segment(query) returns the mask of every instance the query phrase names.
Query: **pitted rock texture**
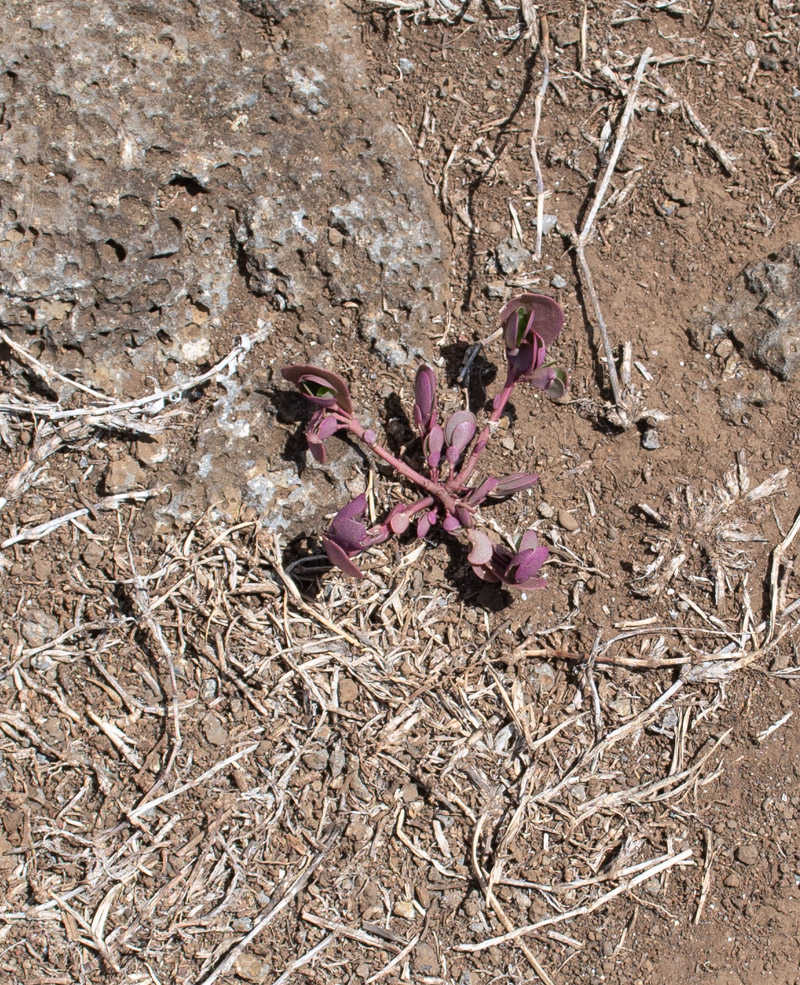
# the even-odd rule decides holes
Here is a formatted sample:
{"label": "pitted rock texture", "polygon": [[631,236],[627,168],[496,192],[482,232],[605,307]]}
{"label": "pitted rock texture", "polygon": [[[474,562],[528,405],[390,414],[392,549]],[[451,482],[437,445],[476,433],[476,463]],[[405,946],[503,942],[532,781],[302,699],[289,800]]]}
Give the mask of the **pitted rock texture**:
{"label": "pitted rock texture", "polygon": [[61,5],[0,2],[4,27],[0,51],[0,324],[42,332],[50,345],[80,347],[86,356],[103,336],[103,347],[138,345],[161,331],[170,337],[201,321],[210,334],[224,319],[234,291],[248,289],[276,308],[323,316],[346,300],[356,302],[365,339],[395,336],[403,345],[404,328],[441,311],[447,296],[447,254],[444,231],[428,189],[390,120],[390,107],[372,94],[347,6],[318,0],[258,2],[160,0],[132,6],[119,0]]}
{"label": "pitted rock texture", "polygon": [[716,319],[715,328],[718,335],[723,331],[731,334],[747,356],[785,381],[795,377],[800,367],[800,244],[790,244],[772,257],[749,266],[731,289],[731,301]]}

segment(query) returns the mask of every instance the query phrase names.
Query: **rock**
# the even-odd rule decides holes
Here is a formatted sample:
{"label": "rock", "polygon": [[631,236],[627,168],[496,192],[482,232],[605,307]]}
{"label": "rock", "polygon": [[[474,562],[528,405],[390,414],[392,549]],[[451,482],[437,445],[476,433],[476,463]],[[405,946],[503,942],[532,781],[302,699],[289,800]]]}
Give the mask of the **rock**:
{"label": "rock", "polygon": [[234,967],[235,973],[241,978],[248,982],[259,983],[265,982],[272,971],[272,966],[269,961],[251,954],[243,953],[236,960]]}
{"label": "rock", "polygon": [[[558,225],[558,216],[554,214],[550,214],[544,213],[542,217],[542,235],[547,236]],[[531,226],[536,229],[538,220],[536,216],[531,219]]]}
{"label": "rock", "polygon": [[[109,0],[89,32],[81,12],[67,7],[57,16],[16,17],[11,0],[0,0],[4,28],[0,38],[0,104],[2,108],[0,266],[7,273],[0,296],[0,324],[22,339],[34,329],[46,344],[42,358],[61,369],[69,346],[84,382],[127,397],[139,397],[151,387],[155,370],[183,381],[215,357],[232,321],[251,331],[267,307],[286,340],[293,337],[297,318],[362,343],[390,366],[402,365],[429,343],[420,327],[445,311],[449,296],[449,232],[420,168],[393,124],[391,94],[376,95],[352,8],[322,0],[201,0],[200,5],[164,0],[155,29],[148,8]],[[206,508],[235,517],[244,505],[257,509],[268,526],[300,528],[335,504],[325,475],[301,477],[278,453],[273,404],[247,388],[242,374],[221,381],[225,391],[189,441],[173,448],[170,503],[151,502],[147,514],[153,527],[189,522]],[[277,25],[290,43],[277,43],[261,21]],[[129,479],[118,485],[112,471],[107,491],[127,491]]]}
{"label": "rock", "polygon": [[106,471],[104,479],[104,490],[111,495],[127,492],[137,488],[143,480],[143,473],[140,467],[134,459],[127,455],[110,463]]}
{"label": "rock", "polygon": [[757,863],[759,859],[760,855],[758,848],[754,845],[739,845],[735,851],[735,857],[741,864],[749,866]]}
{"label": "rock", "polygon": [[498,266],[502,273],[508,275],[516,273],[520,268],[531,260],[532,254],[518,241],[509,237],[503,240],[497,247],[495,252]]}
{"label": "rock", "polygon": [[150,468],[167,460],[169,456],[169,446],[168,437],[164,432],[147,439],[141,439],[136,442],[135,449],[136,458],[143,465]]}
{"label": "rock", "polygon": [[307,768],[314,771],[321,771],[325,770],[328,764],[329,757],[327,751],[322,749],[312,749],[303,754],[302,759]]}
{"label": "rock", "polygon": [[538,504],[537,509],[539,516],[545,519],[550,519],[554,517],[555,513],[554,509],[548,502],[543,501]]}
{"label": "rock", "polygon": [[540,692],[545,693],[550,692],[555,685],[555,673],[550,664],[543,662],[539,662],[534,665],[531,670],[532,675],[538,682]]}
{"label": "rock", "polygon": [[394,914],[408,921],[414,920],[418,914],[416,909],[412,901],[404,900],[399,900],[394,904],[393,911]]}
{"label": "rock", "polygon": [[340,704],[347,704],[353,702],[358,698],[359,690],[358,684],[350,678],[342,677],[338,683],[338,699]]}
{"label": "rock", "polygon": [[570,24],[563,24],[555,28],[554,35],[554,42],[557,47],[562,48],[576,44],[580,42],[581,34],[580,30],[577,26]]}
{"label": "rock", "polygon": [[729,289],[730,302],[716,314],[712,326],[733,336],[746,356],[782,379],[789,380],[795,375],[800,365],[800,242],[787,246],[777,253],[746,268],[741,276]]}
{"label": "rock", "polygon": [[736,888],[740,886],[742,881],[740,876],[736,872],[732,872],[726,876],[724,880],[724,885],[729,888]]}
{"label": "rock", "polygon": [[549,284],[554,288],[559,290],[564,289],[567,285],[567,280],[563,276],[559,275],[554,275]]}
{"label": "rock", "polygon": [[648,450],[657,450],[660,446],[660,439],[657,430],[654,428],[647,428],[642,434],[641,441],[642,447]]}
{"label": "rock", "polygon": [[565,509],[561,509],[558,513],[558,521],[560,526],[565,530],[569,532],[573,532],[579,529],[580,523],[570,512]]}
{"label": "rock", "polygon": [[229,740],[229,736],[227,731],[223,726],[219,718],[213,714],[207,714],[203,720],[202,729],[206,740],[213,745],[225,745]]}
{"label": "rock", "polygon": [[670,173],[665,178],[663,182],[664,193],[673,201],[686,205],[691,205],[695,203],[697,198],[697,191],[694,179],[691,175],[687,174]]}
{"label": "rock", "polygon": [[419,976],[439,976],[440,972],[440,965],[436,951],[433,946],[425,941],[423,941],[418,944],[413,953],[412,962],[412,967],[415,974]]}
{"label": "rock", "polygon": [[53,615],[49,614],[38,608],[31,608],[25,614],[25,618],[21,626],[21,633],[26,642],[33,647],[39,647],[49,642],[58,636],[60,632],[60,625],[58,621]]}

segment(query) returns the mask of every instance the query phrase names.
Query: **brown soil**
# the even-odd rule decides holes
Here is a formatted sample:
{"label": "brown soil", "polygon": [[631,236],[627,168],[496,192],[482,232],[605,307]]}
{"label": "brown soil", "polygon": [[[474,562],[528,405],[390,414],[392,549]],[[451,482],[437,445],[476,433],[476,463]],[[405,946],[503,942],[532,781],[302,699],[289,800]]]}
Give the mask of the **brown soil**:
{"label": "brown soil", "polygon": [[[788,2],[586,4],[564,2],[540,7],[536,37],[545,36],[551,71],[537,143],[547,197],[543,211],[559,216],[538,260],[503,275],[495,261],[497,245],[514,233],[513,209],[532,250],[537,189],[529,144],[543,60],[512,5],[384,2],[359,12],[376,88],[436,195],[452,238],[452,300],[446,320],[418,326],[417,342],[454,380],[468,346],[492,333],[503,297],[525,288],[556,295],[568,317],[556,354],[573,381],[565,401],[518,394],[506,428],[487,454],[486,470],[537,469],[541,486],[490,511],[500,528],[518,533],[534,523],[552,550],[546,591],[515,597],[480,586],[459,554],[434,538],[413,565],[403,563],[416,544],[386,545],[364,558],[367,580],[354,584],[318,563],[317,528],[275,537],[252,512],[194,517],[190,526],[164,530],[141,505],[89,511],[54,530],[4,548],[0,738],[1,971],[6,982],[409,981],[465,985],[546,980],[577,983],[800,983],[800,679],[793,541],[770,579],[771,552],[788,534],[798,510],[798,382],[778,380],[708,333],[728,287],[747,265],[800,240],[799,5]],[[350,381],[356,404],[383,425],[395,394],[408,408],[413,366],[390,370],[353,335],[348,308],[339,327],[309,333],[290,320],[248,355],[242,381],[278,409],[261,454],[269,461],[296,462],[303,440],[275,369],[285,362],[313,359],[317,339]],[[632,343],[635,404],[657,418],[658,449],[643,448],[647,419],[627,428],[613,426],[600,340],[568,238],[584,219],[605,160],[603,123],[616,127],[640,54],[654,49],[620,161],[587,255],[613,344]],[[77,434],[3,513],[2,539],[97,500],[107,462],[137,454],[129,438],[103,429]],[[13,420],[0,468],[3,485],[19,474],[36,440],[32,423]],[[168,441],[190,441],[221,390],[212,381]],[[469,395],[478,406],[492,394],[496,341],[475,364]],[[378,511],[392,502],[392,481],[370,470]],[[732,163],[728,172],[679,101],[685,101]],[[483,950],[482,943],[549,918],[553,922]],[[758,499],[746,492],[786,469],[773,494]],[[241,321],[252,325],[262,303],[244,296]],[[633,886],[627,881],[663,857],[665,869]],[[158,491],[163,467],[154,464],[141,484]],[[231,347],[234,331],[213,341],[218,359]]]}

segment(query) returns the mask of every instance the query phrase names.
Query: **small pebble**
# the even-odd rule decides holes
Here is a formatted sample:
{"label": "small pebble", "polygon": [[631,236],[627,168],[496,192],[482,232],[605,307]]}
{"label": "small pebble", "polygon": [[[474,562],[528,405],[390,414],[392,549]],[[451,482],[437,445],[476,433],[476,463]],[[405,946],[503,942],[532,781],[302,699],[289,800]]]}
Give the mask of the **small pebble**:
{"label": "small pebble", "polygon": [[314,771],[322,771],[327,767],[329,758],[327,750],[317,749],[311,750],[303,754],[302,759],[307,768]]}
{"label": "small pebble", "polygon": [[246,981],[257,983],[265,982],[272,970],[272,966],[269,962],[254,955],[245,953],[240,955],[236,960],[234,967],[235,972],[238,976]]}
{"label": "small pebble", "polygon": [[741,885],[741,877],[737,873],[731,872],[724,880],[724,885],[729,888],[736,888]]}
{"label": "small pebble", "polygon": [[555,512],[552,506],[544,501],[538,504],[537,510],[538,514],[545,519],[549,519],[554,518]]}
{"label": "small pebble", "polygon": [[213,745],[223,745],[227,743],[229,738],[228,733],[222,725],[221,721],[214,714],[208,714],[203,721],[203,730],[206,740]]}
{"label": "small pebble", "polygon": [[418,944],[413,953],[412,963],[413,969],[416,975],[438,977],[440,973],[440,967],[438,957],[436,951],[432,945],[424,941]]}
{"label": "small pebble", "polygon": [[538,680],[540,692],[545,693],[549,692],[555,685],[555,673],[552,667],[547,663],[542,662],[535,665],[532,669],[533,676]]}
{"label": "small pebble", "polygon": [[730,338],[725,338],[716,345],[715,350],[716,355],[721,358],[725,359],[733,353],[734,349],[733,343]]}
{"label": "small pebble", "polygon": [[26,618],[21,627],[22,636],[29,645],[35,647],[43,645],[58,636],[60,631],[60,624],[55,617],[37,608],[32,608],[26,614]]}
{"label": "small pebble", "polygon": [[641,440],[642,447],[648,450],[657,450],[660,446],[660,440],[656,428],[649,428],[643,432]]}
{"label": "small pebble", "polygon": [[393,910],[394,914],[408,921],[415,919],[417,911],[412,901],[405,900],[400,900],[395,903]]}
{"label": "small pebble", "polygon": [[737,861],[744,865],[754,865],[759,859],[759,851],[755,845],[741,845],[736,848],[735,855]]}
{"label": "small pebble", "polygon": [[[549,214],[544,214],[542,217],[542,235],[545,236],[549,234],[556,227],[558,220],[557,215]],[[535,216],[531,221],[531,224],[535,230],[537,224],[537,219]]]}
{"label": "small pebble", "polygon": [[564,289],[567,285],[567,280],[560,275],[554,275],[550,282],[551,286],[556,289]]}
{"label": "small pebble", "polygon": [[558,522],[563,529],[569,532],[573,532],[579,529],[580,523],[569,511],[563,509],[558,512]]}

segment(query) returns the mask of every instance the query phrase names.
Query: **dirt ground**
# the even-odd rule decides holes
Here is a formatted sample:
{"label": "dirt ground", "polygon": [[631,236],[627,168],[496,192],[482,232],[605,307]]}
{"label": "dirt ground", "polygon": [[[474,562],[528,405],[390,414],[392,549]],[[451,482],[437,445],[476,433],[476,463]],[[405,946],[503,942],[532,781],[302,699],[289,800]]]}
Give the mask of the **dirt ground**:
{"label": "dirt ground", "polygon": [[[738,329],[716,331],[749,266],[800,242],[800,5],[788,0],[517,4],[390,0],[362,3],[356,15],[372,85],[431,189],[451,244],[450,294],[443,317],[414,326],[411,341],[439,369],[449,404],[483,409],[495,391],[500,342],[489,342],[473,364],[467,391],[456,382],[469,347],[491,335],[504,300],[524,289],[554,295],[567,313],[555,358],[570,371],[571,389],[559,403],[520,392],[487,455],[487,470],[536,469],[540,485],[485,512],[512,535],[534,526],[551,549],[547,590],[515,596],[477,582],[461,554],[433,534],[427,544],[391,541],[360,558],[368,577],[354,583],[322,563],[318,538],[339,501],[313,523],[267,528],[256,510],[236,502],[165,523],[167,456],[194,443],[225,389],[214,371],[186,392],[192,416],[171,416],[172,403],[147,418],[152,436],[106,412],[50,420],[18,403],[40,401],[57,410],[91,406],[91,395],[73,391],[62,405],[53,368],[69,376],[69,365],[21,335],[4,336],[0,385],[0,567],[4,587],[0,628],[0,971],[9,983],[413,982],[482,985],[498,982],[800,984],[800,753],[797,548],[800,375],[775,373]],[[259,437],[262,459],[326,484],[306,461],[301,405],[278,376],[282,364],[324,358],[349,379],[355,404],[399,446],[405,445],[415,362],[389,367],[358,331],[358,305],[345,304],[333,325],[278,311],[275,329],[239,352],[236,331],[255,332],[265,300],[242,294],[237,323],[215,338],[199,374],[235,351],[234,373],[272,423]],[[632,374],[616,409],[596,314],[574,247],[611,156],[635,73],[651,48],[625,140],[585,253],[616,360],[629,342]],[[401,488],[382,470],[334,440],[330,451],[383,515]],[[252,20],[277,50],[289,44],[285,22]],[[539,198],[545,216],[557,216],[535,257]],[[135,461],[135,488],[113,478]]]}

